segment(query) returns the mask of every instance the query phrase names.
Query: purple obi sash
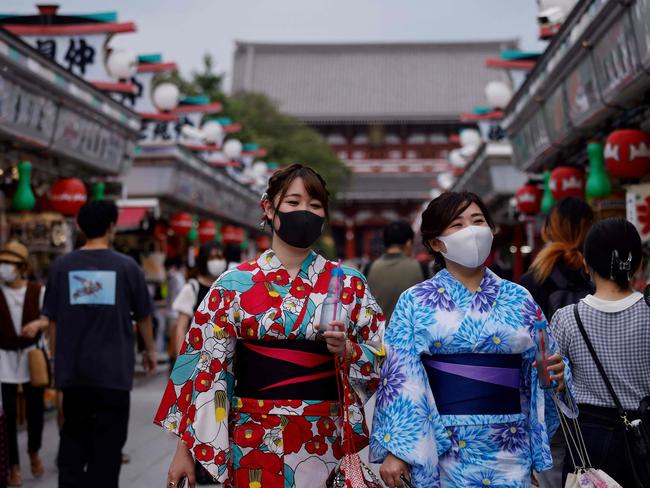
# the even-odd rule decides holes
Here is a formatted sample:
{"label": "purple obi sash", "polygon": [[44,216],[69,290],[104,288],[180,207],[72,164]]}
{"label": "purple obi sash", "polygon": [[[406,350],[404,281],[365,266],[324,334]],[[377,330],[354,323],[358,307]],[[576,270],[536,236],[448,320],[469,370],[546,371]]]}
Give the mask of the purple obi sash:
{"label": "purple obi sash", "polygon": [[422,359],[439,413],[443,415],[504,415],[521,413],[520,388],[522,359],[520,354],[488,354],[469,353],[465,354],[435,355],[423,355]]}

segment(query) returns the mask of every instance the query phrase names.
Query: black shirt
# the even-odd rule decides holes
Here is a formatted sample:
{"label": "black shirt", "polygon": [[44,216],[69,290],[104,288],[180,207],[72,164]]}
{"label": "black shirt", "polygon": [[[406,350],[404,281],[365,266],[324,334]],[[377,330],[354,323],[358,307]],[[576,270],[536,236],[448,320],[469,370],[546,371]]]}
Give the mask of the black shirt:
{"label": "black shirt", "polygon": [[56,323],[55,379],[57,387],[88,386],[124,390],[132,389],[134,370],[134,333],[133,320],[140,320],[152,314],[153,305],[142,270],[132,258],[109,249],[74,251],[57,259],[53,265],[48,280],[44,302],[43,314]]}

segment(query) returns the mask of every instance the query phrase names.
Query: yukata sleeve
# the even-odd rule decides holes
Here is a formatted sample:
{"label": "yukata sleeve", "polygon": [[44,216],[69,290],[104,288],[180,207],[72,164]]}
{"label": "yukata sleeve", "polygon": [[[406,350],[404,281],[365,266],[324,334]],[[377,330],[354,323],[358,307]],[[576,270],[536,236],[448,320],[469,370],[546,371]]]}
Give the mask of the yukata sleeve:
{"label": "yukata sleeve", "polygon": [[[543,389],[539,386],[537,371],[532,365],[535,358],[535,346],[524,353],[524,366],[527,370],[528,383],[526,393],[529,407],[528,412],[528,421],[531,438],[531,452],[534,469],[539,472],[545,470],[550,469],[553,465],[550,449],[550,440],[554,435],[560,424],[560,415],[563,414],[573,418],[577,417],[578,412],[574,402],[572,376],[567,358],[563,357],[565,368],[564,373],[565,389],[561,394],[552,389]],[[547,330],[549,338],[548,350],[559,352],[560,350],[554,337],[552,329],[547,322]],[[546,322],[545,317],[540,312],[542,321]],[[534,330],[530,328],[531,338]]]}
{"label": "yukata sleeve", "polygon": [[[385,335],[386,359],[382,366],[370,444],[370,462],[381,463],[389,453],[416,467],[418,472],[432,472],[438,458],[452,446],[436,406],[420,356],[424,352],[428,352],[428,334],[426,327],[420,328],[418,321],[430,324],[433,310],[417,311],[409,290],[400,297],[393,313]],[[428,321],[419,316],[423,313],[430,315]]]}
{"label": "yukata sleeve", "polygon": [[355,305],[352,309],[348,334],[352,348],[352,352],[349,376],[351,386],[364,405],[377,389],[380,367],[385,355],[383,344],[383,338],[386,320],[377,302],[370,291],[364,278],[357,276],[346,277],[344,285],[350,287],[354,296]]}
{"label": "yukata sleeve", "polygon": [[217,481],[222,482],[227,479],[227,464],[230,454],[229,448],[228,419],[234,384],[233,361],[237,333],[229,310],[233,292],[221,288],[217,281],[197,310],[174,367],[156,415],[154,419],[155,423],[179,436],[191,451],[196,460],[200,462]]}

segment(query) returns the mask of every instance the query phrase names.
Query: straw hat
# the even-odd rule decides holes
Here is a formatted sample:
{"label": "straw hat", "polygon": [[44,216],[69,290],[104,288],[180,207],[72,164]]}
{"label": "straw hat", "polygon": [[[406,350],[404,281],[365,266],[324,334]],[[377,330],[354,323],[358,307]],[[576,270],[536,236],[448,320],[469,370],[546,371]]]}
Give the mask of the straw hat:
{"label": "straw hat", "polygon": [[19,264],[27,264],[28,262],[29,252],[26,246],[17,241],[11,241],[6,243],[0,251],[0,262],[9,262]]}

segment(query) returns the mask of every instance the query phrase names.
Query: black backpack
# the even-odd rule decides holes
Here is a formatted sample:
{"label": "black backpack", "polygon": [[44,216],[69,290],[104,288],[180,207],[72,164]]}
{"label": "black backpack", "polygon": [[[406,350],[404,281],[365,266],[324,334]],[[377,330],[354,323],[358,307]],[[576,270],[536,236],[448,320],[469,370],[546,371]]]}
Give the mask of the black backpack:
{"label": "black backpack", "polygon": [[557,310],[567,306],[577,304],[583,298],[594,291],[585,284],[576,285],[572,283],[557,269],[554,269],[549,278],[557,288],[557,289],[549,294],[547,303],[546,318],[550,321]]}

